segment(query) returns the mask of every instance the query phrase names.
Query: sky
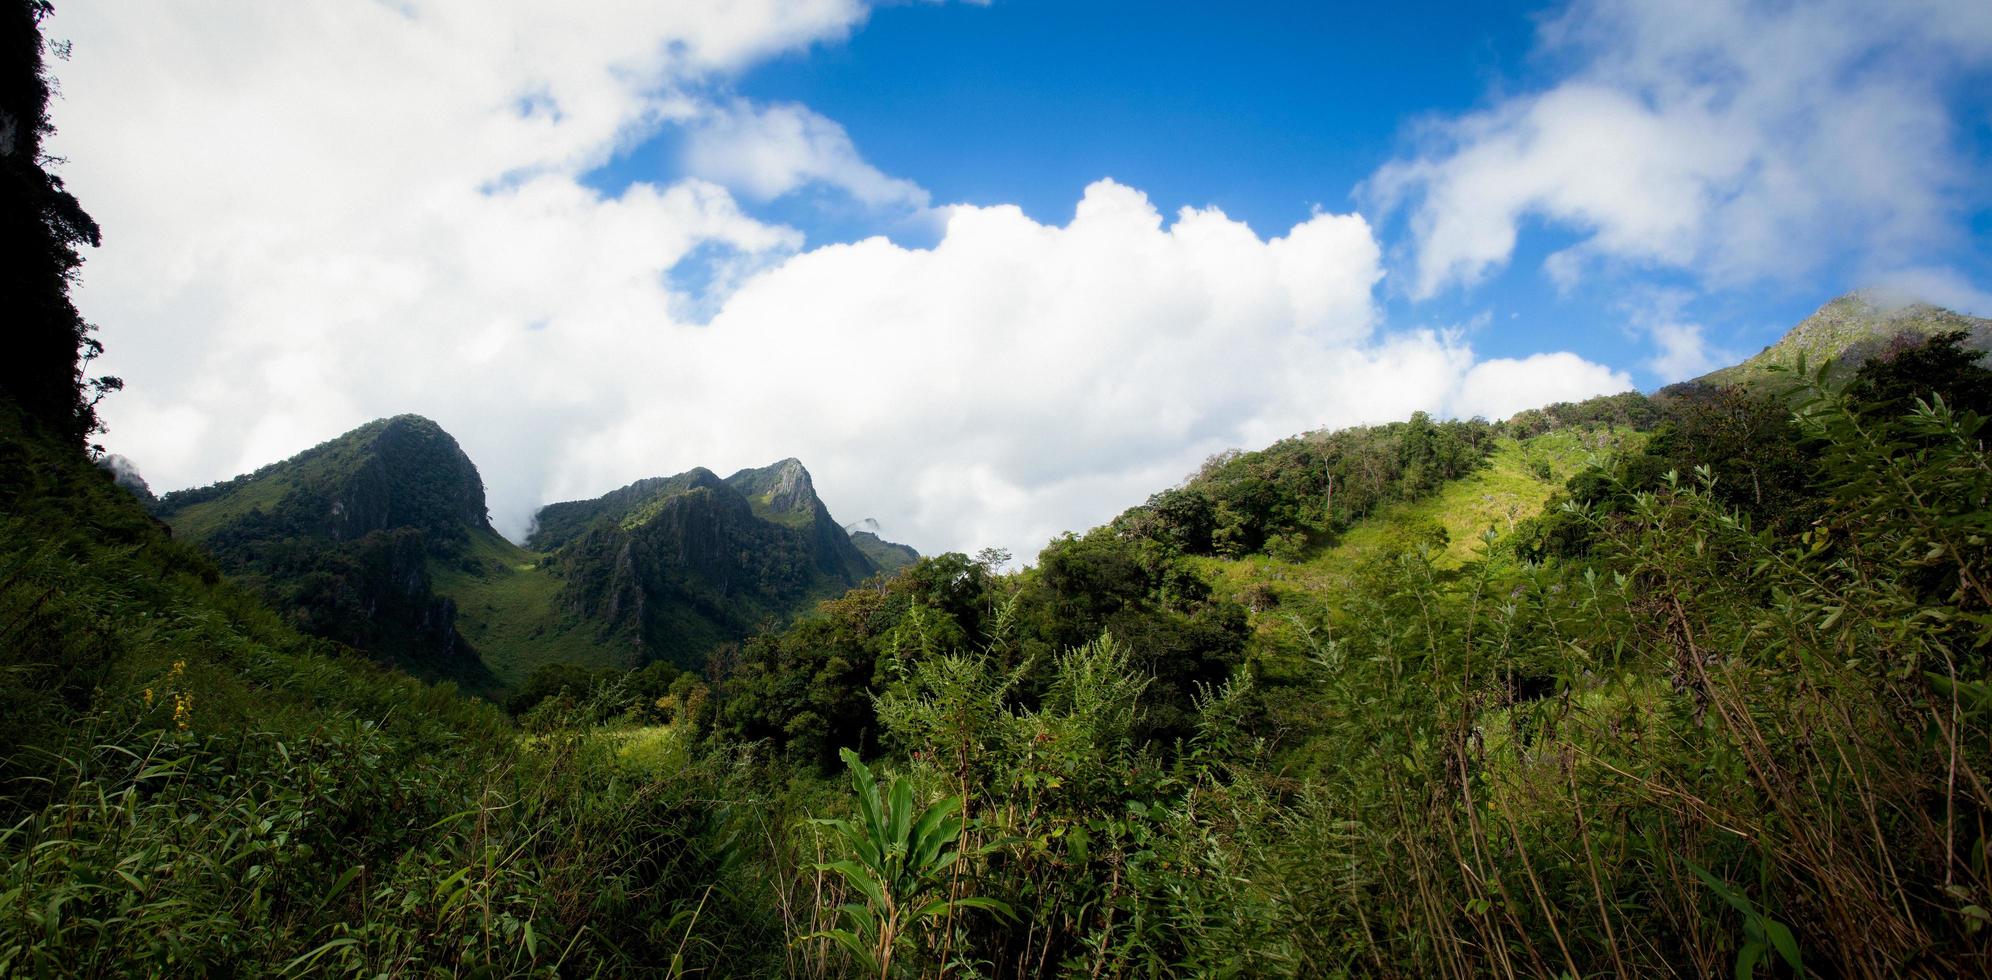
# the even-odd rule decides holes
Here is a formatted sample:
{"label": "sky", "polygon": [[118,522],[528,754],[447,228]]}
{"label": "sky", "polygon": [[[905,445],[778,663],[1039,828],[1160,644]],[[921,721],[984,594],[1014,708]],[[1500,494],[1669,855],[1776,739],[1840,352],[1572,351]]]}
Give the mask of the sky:
{"label": "sky", "polygon": [[74,293],[128,387],[102,405],[107,449],[133,459],[156,491],[210,483],[285,457],[379,416],[419,412],[451,431],[483,472],[495,527],[517,539],[537,506],[703,465],[720,473],[799,456],[839,520],[869,518],[924,553],[1002,546],[1027,561],[1050,536],[1094,526],[1180,480],[1210,454],[1315,429],[1434,415],[1499,418],[1542,403],[1673,383],[1755,352],[1830,298],[1863,287],[1992,316],[1992,21],[1982,0],[1594,0],[1528,5],[820,0],[516,3],[475,0],[115,3],[61,0],[45,31],[72,46],[55,68],[58,172],[105,230]]}

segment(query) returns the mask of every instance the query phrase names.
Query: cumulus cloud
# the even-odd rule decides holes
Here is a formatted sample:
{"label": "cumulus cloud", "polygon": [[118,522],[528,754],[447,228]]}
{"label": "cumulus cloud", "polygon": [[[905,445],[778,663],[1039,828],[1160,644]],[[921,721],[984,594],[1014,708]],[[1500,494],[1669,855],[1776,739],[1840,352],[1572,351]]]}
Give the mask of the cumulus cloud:
{"label": "cumulus cloud", "polygon": [[1729,356],[1712,351],[1704,335],[1704,328],[1701,324],[1670,321],[1653,323],[1648,330],[1658,350],[1647,363],[1650,370],[1667,382],[1683,380],[1704,374],[1731,361]]}
{"label": "cumulus cloud", "polygon": [[1540,34],[1541,60],[1571,66],[1554,85],[1497,100],[1484,110],[1427,125],[1418,152],[1378,170],[1363,191],[1380,208],[1408,213],[1414,271],[1406,286],[1415,298],[1478,281],[1510,260],[1523,225],[1537,220],[1577,234],[1579,242],[1551,257],[1544,271],[1566,286],[1598,262],[1683,269],[1716,286],[1801,274],[1843,257],[1865,266],[1901,264],[1922,252],[1955,244],[1974,193],[1982,204],[1981,172],[1945,106],[1946,86],[1982,75],[1992,63],[1992,22],[1981,0],[1912,0],[1883,4],[1838,0],[1796,4],[1729,0],[1579,0]]}
{"label": "cumulus cloud", "polygon": [[1568,352],[1552,352],[1516,358],[1491,359],[1474,365],[1459,379],[1456,392],[1448,403],[1451,414],[1463,417],[1478,416],[1491,419],[1502,419],[1529,408],[1562,402],[1577,401],[1600,394],[1632,390],[1634,384],[1626,374],[1589,361]]}
{"label": "cumulus cloud", "polygon": [[[798,231],[754,219],[720,179],[755,197],[815,181],[907,205],[921,198],[866,165],[836,125],[799,108],[731,107],[743,134],[771,129],[795,159],[638,183],[612,196],[584,186],[578,176],[657,125],[710,125],[709,79],[771,53],[841,36],[865,15],[854,3],[772,1],[557,13],[440,4],[199,7],[64,8],[56,29],[76,41],[59,116],[67,179],[107,229],[78,297],[131,387],[105,405],[112,447],[140,461],[157,487],[176,488],[240,473],[380,415],[419,411],[453,431],[483,471],[499,528],[518,534],[537,505],[703,464],[720,472],[799,455],[842,520],[873,517],[923,552],[997,545],[1031,556],[1049,535],[1094,524],[1178,479],[1206,454],[1322,426],[1399,419],[1416,410],[1498,416],[1532,404],[1627,388],[1626,377],[1568,354],[1479,362],[1457,333],[1385,330],[1374,306],[1382,251],[1362,216],[1320,213],[1269,239],[1213,209],[1162,214],[1139,190],[1105,180],[1086,189],[1065,224],[1038,223],[1013,206],[948,206],[936,245],[909,249],[882,238],[805,249]],[[716,251],[731,258],[722,296],[672,273]],[[786,143],[769,113],[789,112],[804,149]]]}
{"label": "cumulus cloud", "polygon": [[684,163],[691,174],[717,181],[762,200],[778,197],[808,185],[819,184],[841,190],[860,203],[873,206],[918,209],[928,205],[928,193],[912,181],[888,176],[864,160],[841,125],[794,103],[760,107],[738,100],[705,108],[692,125]]}

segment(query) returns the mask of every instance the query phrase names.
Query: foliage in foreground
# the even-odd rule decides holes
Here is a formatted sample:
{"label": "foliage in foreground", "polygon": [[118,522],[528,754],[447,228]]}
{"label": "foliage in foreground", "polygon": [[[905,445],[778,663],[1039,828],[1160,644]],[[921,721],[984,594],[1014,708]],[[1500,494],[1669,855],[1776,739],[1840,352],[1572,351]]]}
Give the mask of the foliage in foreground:
{"label": "foliage in foreground", "polygon": [[[668,782],[633,763],[620,736],[543,713],[543,733],[529,736],[491,706],[384,670],[327,642],[300,636],[246,593],[221,580],[205,555],[170,540],[111,479],[66,447],[28,436],[11,422],[0,436],[0,871],[0,975],[208,975],[618,972],[680,966],[760,973],[779,925],[729,869],[741,852],[724,800],[755,800],[750,770],[722,753],[686,757]],[[698,912],[729,924],[732,946],[694,936],[689,921]]]}
{"label": "foliage in foreground", "polygon": [[[1459,565],[1414,534],[1386,535],[1324,604],[1250,613],[1301,618],[1279,643],[1234,627],[1245,611],[1197,577],[1199,561],[1143,515],[1050,546],[1032,571],[1009,576],[955,555],[929,560],[747,646],[711,676],[578,674],[535,694],[521,721],[299,635],[158,528],[101,473],[59,447],[10,430],[0,491],[0,697],[0,973],[355,973],[973,976],[1979,975],[1992,966],[1986,767],[1992,751],[1991,469],[1979,406],[1992,378],[1940,342],[1836,389],[1804,378],[1795,403],[1749,397],[1663,403],[1647,448],[1580,473],[1556,505]],[[1775,515],[1739,483],[1765,440],[1785,446]],[[845,739],[865,750],[843,787],[825,777],[818,748]],[[1302,516],[1312,489],[1298,482],[1278,507]],[[1336,548],[1334,523],[1319,514],[1314,550]]]}

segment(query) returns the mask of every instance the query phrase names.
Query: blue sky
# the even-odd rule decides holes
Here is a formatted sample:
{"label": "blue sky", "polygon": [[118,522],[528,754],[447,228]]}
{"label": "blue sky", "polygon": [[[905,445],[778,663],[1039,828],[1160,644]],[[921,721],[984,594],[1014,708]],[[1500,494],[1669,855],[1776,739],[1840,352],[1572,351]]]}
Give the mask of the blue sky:
{"label": "blue sky", "polygon": [[[1565,13],[1564,4],[1282,3],[1235,9],[1207,4],[999,0],[989,5],[914,3],[881,7],[850,38],[789,52],[726,82],[728,92],[762,103],[799,103],[841,124],[870,164],[927,188],[936,203],[1014,204],[1042,223],[1063,223],[1086,185],[1105,176],[1143,190],[1165,213],[1182,206],[1218,208],[1264,235],[1277,234],[1318,210],[1362,209],[1357,190],[1378,169],[1405,152],[1421,125],[1481,109],[1507,95],[1554,87],[1569,61],[1537,45],[1538,26]],[[1681,378],[1645,364],[1652,344],[1634,322],[1659,291],[1673,312],[1703,325],[1712,358],[1741,357],[1771,342],[1821,303],[1848,290],[1887,283],[1887,273],[1864,262],[1858,240],[1804,272],[1708,286],[1674,268],[1627,268],[1561,286],[1542,274],[1542,261],[1584,235],[1552,221],[1532,220],[1510,259],[1488,280],[1416,300],[1388,287],[1379,293],[1387,323],[1465,328],[1477,352],[1514,357],[1553,347],[1624,369],[1647,390]],[[1992,77],[1981,64],[1942,86],[1959,150],[1978,176],[1978,189],[1959,196],[1958,235],[1920,248],[1916,262],[1949,267],[1958,287],[1934,298],[1964,307],[1992,283]],[[907,246],[931,246],[936,230],[852,208],[832,195],[799,193],[753,209],[758,215],[797,227],[813,244],[883,234]],[[608,192],[681,169],[682,134],[668,128],[586,176]]]}
{"label": "blue sky", "polygon": [[1538,6],[701,0],[651,4],[525,0],[219,0],[208,5],[59,3],[51,33],[74,43],[54,112],[63,177],[105,229],[76,292],[128,388],[104,404],[107,440],[162,490],[226,479],[383,415],[421,412],[452,431],[483,471],[498,529],[518,536],[537,506],[703,465],[720,473],[799,456],[834,513],[931,552],[999,545],[1027,557],[1053,534],[1090,527],[1180,479],[1209,454],[1306,431],[1432,414],[1499,418],[1534,405],[1681,380],[1753,352],[1834,295],[1870,285],[1992,315],[1992,23],[1981,0],[1563,0]]}

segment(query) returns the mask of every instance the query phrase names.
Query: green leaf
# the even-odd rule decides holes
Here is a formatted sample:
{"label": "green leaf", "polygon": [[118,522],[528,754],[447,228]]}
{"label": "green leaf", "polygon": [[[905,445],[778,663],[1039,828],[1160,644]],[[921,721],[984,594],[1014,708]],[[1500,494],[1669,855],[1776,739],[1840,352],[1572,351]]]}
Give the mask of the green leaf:
{"label": "green leaf", "polygon": [[876,975],[879,971],[871,952],[857,936],[848,930],[840,929],[830,929],[809,934],[806,938],[813,939],[829,939],[843,947],[858,961],[863,973]]}
{"label": "green leaf", "polygon": [[1768,938],[1786,964],[1799,976],[1805,975],[1798,945],[1792,932],[1782,923],[1766,918],[1764,924]]}
{"label": "green leaf", "polygon": [[912,788],[910,782],[902,777],[893,779],[890,789],[888,840],[891,844],[906,844],[913,822]]}
{"label": "green leaf", "polygon": [[992,912],[1012,921],[1016,921],[1018,917],[1010,905],[999,900],[983,897],[968,896],[954,900],[957,906],[980,909]]}
{"label": "green leaf", "polygon": [[282,972],[288,974],[298,971],[301,967],[310,966],[332,950],[358,944],[358,939],[351,937],[341,937],[332,940],[314,949],[291,960],[284,968]]}
{"label": "green leaf", "polygon": [[964,804],[961,797],[955,796],[938,801],[926,809],[915,824],[909,849],[912,862],[918,869],[926,869],[933,863],[941,848],[957,839],[961,829],[960,822],[947,819]]}
{"label": "green leaf", "polygon": [[356,865],[349,868],[339,876],[318,902],[317,909],[322,910],[330,904],[364,869],[364,865]]}
{"label": "green leaf", "polygon": [[1754,917],[1757,913],[1750,901],[1727,884],[1693,861],[1684,857],[1683,862],[1713,891],[1734,908],[1745,915]]}
{"label": "green leaf", "polygon": [[1765,947],[1760,943],[1753,942],[1745,945],[1738,953],[1734,968],[1736,980],[1752,980],[1756,966],[1765,951]]}
{"label": "green leaf", "polygon": [[838,911],[851,920],[865,931],[874,935],[877,931],[877,917],[869,906],[853,903],[845,903],[838,906]]}
{"label": "green leaf", "polygon": [[831,871],[838,874],[872,901],[875,906],[882,907],[887,905],[884,893],[879,883],[871,876],[863,866],[853,861],[846,860],[815,865],[818,870]]}

